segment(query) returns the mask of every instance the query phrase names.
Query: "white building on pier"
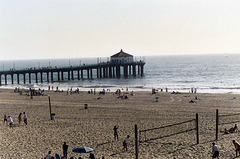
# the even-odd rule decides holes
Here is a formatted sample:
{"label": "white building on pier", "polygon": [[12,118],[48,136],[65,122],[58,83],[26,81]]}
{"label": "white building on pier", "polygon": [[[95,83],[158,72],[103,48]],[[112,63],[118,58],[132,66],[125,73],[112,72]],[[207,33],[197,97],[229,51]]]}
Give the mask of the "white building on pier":
{"label": "white building on pier", "polygon": [[127,53],[123,52],[122,48],[120,51],[120,52],[115,54],[111,56],[111,61],[109,62],[114,63],[129,63],[133,62],[133,55],[131,55]]}

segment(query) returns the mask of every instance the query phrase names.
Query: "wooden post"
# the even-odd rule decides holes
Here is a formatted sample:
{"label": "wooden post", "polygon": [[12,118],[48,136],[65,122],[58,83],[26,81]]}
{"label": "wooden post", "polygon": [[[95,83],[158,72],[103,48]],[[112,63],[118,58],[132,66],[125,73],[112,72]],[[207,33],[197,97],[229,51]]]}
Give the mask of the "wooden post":
{"label": "wooden post", "polygon": [[144,73],[144,67],[145,66],[141,65],[141,77],[143,77]]}
{"label": "wooden post", "polygon": [[138,159],[138,132],[137,125],[135,125],[135,155],[136,159]]}
{"label": "wooden post", "polygon": [[47,73],[47,82],[49,82],[49,72],[45,72]]}
{"label": "wooden post", "polygon": [[26,75],[27,74],[23,73],[24,84],[26,84]]}
{"label": "wooden post", "polygon": [[64,71],[61,71],[61,79],[63,82],[64,78]]}
{"label": "wooden post", "polygon": [[5,74],[5,85],[7,85],[7,74]]}
{"label": "wooden post", "polygon": [[40,72],[40,80],[42,84],[43,81],[43,72]]}
{"label": "wooden post", "polygon": [[70,82],[70,71],[68,71],[68,79]]}
{"label": "wooden post", "polygon": [[198,113],[196,113],[196,134],[197,140],[197,144],[199,144],[199,132],[198,119]]}
{"label": "wooden post", "polygon": [[13,74],[11,74],[11,79],[13,85],[14,83]]}
{"label": "wooden post", "polygon": [[19,79],[19,73],[17,73],[17,81],[18,85],[20,80]]}
{"label": "wooden post", "polygon": [[89,73],[89,69],[87,69],[87,76],[88,80],[90,77]]}
{"label": "wooden post", "polygon": [[83,79],[83,69],[81,69],[81,79]]}
{"label": "wooden post", "polygon": [[216,111],[216,140],[218,140],[218,132],[219,118],[219,112],[217,108]]}
{"label": "wooden post", "polygon": [[29,83],[31,83],[31,73],[29,73]]}
{"label": "wooden post", "polygon": [[58,81],[60,81],[60,71],[58,71],[57,74],[58,77]]}
{"label": "wooden post", "polygon": [[53,82],[53,71],[51,71],[51,82]]}
{"label": "wooden post", "polygon": [[51,103],[50,96],[48,97],[49,99],[49,104],[50,116],[50,121],[51,119]]}
{"label": "wooden post", "polygon": [[72,70],[71,72],[72,80],[74,80],[74,71]]}
{"label": "wooden post", "polygon": [[36,71],[35,75],[36,79],[36,83],[38,83],[38,73]]}

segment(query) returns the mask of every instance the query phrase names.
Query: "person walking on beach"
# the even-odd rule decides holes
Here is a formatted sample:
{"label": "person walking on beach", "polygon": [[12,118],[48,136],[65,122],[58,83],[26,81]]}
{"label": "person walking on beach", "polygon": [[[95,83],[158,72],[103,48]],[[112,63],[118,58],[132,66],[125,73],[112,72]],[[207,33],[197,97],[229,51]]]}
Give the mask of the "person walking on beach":
{"label": "person walking on beach", "polygon": [[22,113],[20,113],[18,117],[19,126],[21,124],[22,120]]}
{"label": "person walking on beach", "polygon": [[130,137],[128,134],[127,136],[123,141],[123,150],[127,151],[127,144],[128,140]]}
{"label": "person walking on beach", "polygon": [[7,124],[7,117],[5,113],[4,118],[3,124],[5,124],[5,121]]}
{"label": "person walking on beach", "polygon": [[24,116],[24,122],[27,126],[27,116],[25,112],[23,112]]}
{"label": "person walking on beach", "polygon": [[235,148],[236,154],[236,158],[238,155],[238,153],[240,157],[240,144],[238,143],[234,140],[232,141],[233,143]]}
{"label": "person walking on beach", "polygon": [[63,146],[62,146],[64,158],[67,159],[68,148],[68,144],[67,146],[66,142],[64,142]]}
{"label": "person walking on beach", "polygon": [[213,147],[212,145],[212,152],[213,154],[212,159],[216,158],[219,159],[219,150],[218,146],[214,143],[212,143]]}
{"label": "person walking on beach", "polygon": [[118,126],[116,124],[113,129],[114,131],[114,140],[118,140],[118,130],[117,132]]}
{"label": "person walking on beach", "polygon": [[8,121],[10,124],[9,123],[10,128],[13,128],[13,120],[10,115],[9,117],[8,115]]}

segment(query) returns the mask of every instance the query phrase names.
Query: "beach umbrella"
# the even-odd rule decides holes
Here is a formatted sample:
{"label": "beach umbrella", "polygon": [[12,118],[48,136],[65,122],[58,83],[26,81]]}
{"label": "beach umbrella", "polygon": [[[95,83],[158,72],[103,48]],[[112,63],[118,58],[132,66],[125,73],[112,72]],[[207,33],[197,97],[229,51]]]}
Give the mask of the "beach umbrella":
{"label": "beach umbrella", "polygon": [[75,148],[71,151],[78,153],[88,153],[93,152],[93,149],[88,147],[79,147]]}

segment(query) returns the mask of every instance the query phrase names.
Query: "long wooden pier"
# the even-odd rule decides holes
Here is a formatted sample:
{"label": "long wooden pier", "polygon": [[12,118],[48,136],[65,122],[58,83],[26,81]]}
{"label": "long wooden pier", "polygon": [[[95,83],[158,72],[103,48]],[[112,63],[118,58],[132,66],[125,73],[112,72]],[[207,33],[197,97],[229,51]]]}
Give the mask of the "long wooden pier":
{"label": "long wooden pier", "polygon": [[[83,79],[87,75],[87,79],[100,78],[120,78],[123,74],[123,77],[127,78],[130,75],[136,76],[138,74],[142,76],[144,75],[144,68],[145,62],[140,60],[141,61],[136,61],[129,63],[118,63],[104,62],[96,64],[88,65],[77,66],[61,67],[62,68],[53,67],[31,68],[19,70],[11,69],[7,71],[0,71],[0,85],[2,85],[3,84],[2,79],[3,76],[5,82],[4,84],[6,85],[8,81],[8,76],[12,77],[11,78],[11,83],[13,84],[15,83],[20,84],[20,76],[22,76],[22,83],[26,84],[26,82],[31,83],[32,83],[32,76],[36,75],[35,76],[35,83],[46,81],[49,82],[59,81],[70,80],[74,80],[75,75],[77,75],[77,80]],[[94,70],[96,71],[95,76],[97,77],[93,77],[93,70]],[[66,75],[67,73],[67,79],[64,79],[64,74]],[[46,80],[43,79],[45,76]],[[28,80],[25,79],[28,78]]]}

